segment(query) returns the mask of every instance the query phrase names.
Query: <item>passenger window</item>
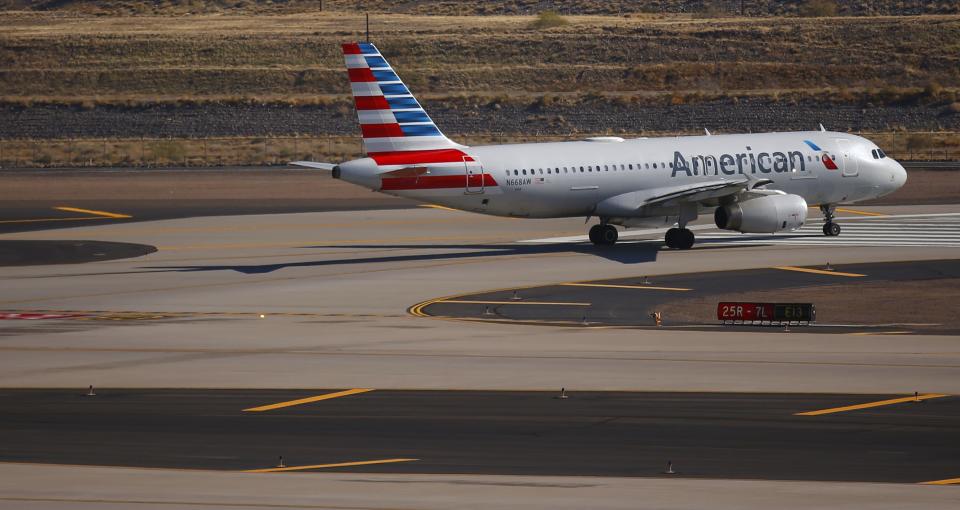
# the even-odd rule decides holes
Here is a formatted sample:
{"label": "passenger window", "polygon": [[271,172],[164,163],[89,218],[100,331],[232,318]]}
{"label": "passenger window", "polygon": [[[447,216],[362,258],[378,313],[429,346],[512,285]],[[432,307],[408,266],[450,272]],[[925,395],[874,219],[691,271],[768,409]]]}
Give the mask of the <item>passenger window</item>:
{"label": "passenger window", "polygon": [[656,169],[657,169],[657,163],[653,163],[653,168]]}
{"label": "passenger window", "polygon": [[583,171],[585,171],[583,166],[580,166],[582,167],[578,167],[580,168],[580,172],[583,173],[585,172]]}
{"label": "passenger window", "polygon": [[633,164],[629,164],[628,166],[629,170],[633,170]]}
{"label": "passenger window", "polygon": [[516,176],[517,175],[519,175],[519,171],[517,170],[513,170],[513,174]]}
{"label": "passenger window", "polygon": [[669,167],[672,168],[673,168],[673,163],[671,163],[673,162],[669,163]]}
{"label": "passenger window", "polygon": [[526,169],[523,169],[522,172],[523,175],[526,175],[527,174]]}

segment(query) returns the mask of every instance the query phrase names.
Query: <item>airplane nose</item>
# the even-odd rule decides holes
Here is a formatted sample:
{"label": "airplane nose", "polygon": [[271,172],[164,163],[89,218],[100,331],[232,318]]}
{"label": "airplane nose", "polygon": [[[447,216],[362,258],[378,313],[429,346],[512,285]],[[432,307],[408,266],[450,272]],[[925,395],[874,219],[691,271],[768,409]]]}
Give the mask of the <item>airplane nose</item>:
{"label": "airplane nose", "polygon": [[901,188],[906,183],[907,179],[907,173],[904,167],[897,161],[891,160],[893,167],[892,171],[893,189],[895,190]]}

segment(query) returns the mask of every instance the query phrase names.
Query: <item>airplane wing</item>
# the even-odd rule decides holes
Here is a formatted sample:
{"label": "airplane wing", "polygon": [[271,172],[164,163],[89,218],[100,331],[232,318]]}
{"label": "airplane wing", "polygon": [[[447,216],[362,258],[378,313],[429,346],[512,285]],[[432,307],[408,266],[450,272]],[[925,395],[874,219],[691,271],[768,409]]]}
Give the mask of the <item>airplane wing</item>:
{"label": "airplane wing", "polygon": [[316,162],[306,161],[294,161],[287,163],[290,165],[306,167],[324,170],[332,170],[338,165],[331,163]]}
{"label": "airplane wing", "polygon": [[684,202],[691,203],[724,197],[751,190],[759,186],[772,183],[769,179],[744,178],[736,180],[724,180],[690,184],[667,188],[657,188],[649,191],[654,194],[645,200],[642,205],[647,206],[673,206]]}
{"label": "airplane wing", "polygon": [[768,179],[757,179],[750,176],[737,179],[708,181],[674,186],[647,189],[623,194],[606,199],[598,204],[594,214],[609,216],[634,216],[644,207],[671,207],[686,203],[697,203],[745,192],[752,193],[755,188],[773,182]]}

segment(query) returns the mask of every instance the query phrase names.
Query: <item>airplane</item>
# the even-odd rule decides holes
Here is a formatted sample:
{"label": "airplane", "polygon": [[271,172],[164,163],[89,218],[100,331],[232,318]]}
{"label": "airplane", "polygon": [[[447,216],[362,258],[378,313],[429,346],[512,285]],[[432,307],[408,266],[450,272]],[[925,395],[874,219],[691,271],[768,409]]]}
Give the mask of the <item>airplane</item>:
{"label": "airplane", "polygon": [[290,164],[332,171],[332,176],[376,191],[456,209],[491,215],[525,218],[596,217],[600,221],[589,229],[589,240],[596,245],[613,245],[618,239],[618,227],[669,227],[664,238],[667,248],[684,250],[693,247],[696,238],[686,225],[712,210],[717,228],[748,233],[770,233],[799,229],[807,220],[808,204],[817,204],[824,215],[823,235],[838,236],[842,228],[835,221],[835,206],[884,196],[902,187],[908,178],[903,167],[867,138],[828,130],[745,134],[687,136],[625,139],[612,136],[598,136],[576,141],[469,146],[458,144],[444,136],[372,42],[343,43],[342,47],[361,129],[366,157],[337,164],[296,160]]}

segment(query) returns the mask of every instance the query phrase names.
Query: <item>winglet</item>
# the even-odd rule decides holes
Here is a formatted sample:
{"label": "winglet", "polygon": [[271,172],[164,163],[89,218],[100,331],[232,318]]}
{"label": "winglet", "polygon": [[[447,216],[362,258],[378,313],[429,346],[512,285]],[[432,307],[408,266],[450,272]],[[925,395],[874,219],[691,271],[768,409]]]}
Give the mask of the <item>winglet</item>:
{"label": "winglet", "polygon": [[822,123],[819,123],[819,130],[822,132],[826,132],[826,131]]}

